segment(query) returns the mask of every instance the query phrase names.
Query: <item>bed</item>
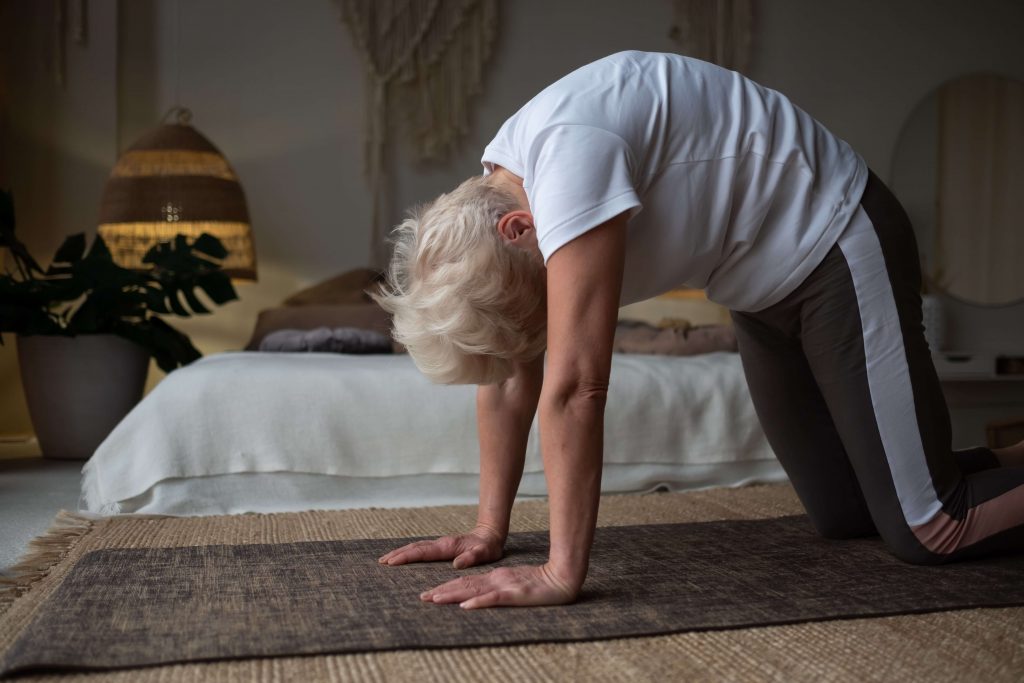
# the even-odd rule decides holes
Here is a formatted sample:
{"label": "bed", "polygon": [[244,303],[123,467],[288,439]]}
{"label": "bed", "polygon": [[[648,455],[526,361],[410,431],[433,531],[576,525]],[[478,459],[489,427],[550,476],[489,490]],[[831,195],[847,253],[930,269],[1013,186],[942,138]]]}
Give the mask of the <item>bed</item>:
{"label": "bed", "polygon": [[[405,353],[364,356],[320,353],[227,352],[210,356],[168,375],[112,432],[84,467],[80,510],[100,514],[131,513],[197,515],[476,503],[479,473],[474,387],[433,385],[423,378]],[[757,422],[737,353],[721,352],[685,357],[615,354],[605,424],[605,465],[601,489],[606,493],[643,492],[657,489],[678,490],[785,480]],[[546,494],[535,421],[531,433],[519,498],[539,497]]]}

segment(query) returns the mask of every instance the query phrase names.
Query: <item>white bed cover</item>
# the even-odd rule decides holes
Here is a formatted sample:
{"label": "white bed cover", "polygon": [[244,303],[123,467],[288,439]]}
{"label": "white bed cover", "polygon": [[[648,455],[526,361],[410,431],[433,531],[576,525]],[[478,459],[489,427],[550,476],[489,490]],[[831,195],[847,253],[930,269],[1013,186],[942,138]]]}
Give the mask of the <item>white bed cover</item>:
{"label": "white bed cover", "polygon": [[[217,514],[374,506],[391,507],[476,502],[479,467],[475,415],[475,386],[435,386],[423,378],[407,355],[349,356],[336,354],[233,352],[209,356],[169,374],[113,431],[83,468],[82,511],[100,513]],[[737,353],[716,353],[690,357],[614,355],[606,414],[603,491],[610,492],[741,484],[785,479],[757,422]],[[545,495],[536,420],[531,432],[520,496]]]}

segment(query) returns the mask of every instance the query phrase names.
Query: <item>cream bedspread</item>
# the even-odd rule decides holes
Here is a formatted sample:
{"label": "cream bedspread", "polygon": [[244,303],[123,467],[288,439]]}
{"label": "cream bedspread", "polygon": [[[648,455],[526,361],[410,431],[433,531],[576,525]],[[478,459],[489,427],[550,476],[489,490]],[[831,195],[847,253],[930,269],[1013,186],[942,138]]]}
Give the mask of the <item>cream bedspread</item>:
{"label": "cream bedspread", "polygon": [[[210,356],[168,375],[109,435],[83,469],[82,509],[91,512],[165,512],[180,514],[301,509],[311,507],[398,506],[467,501],[475,492],[467,484],[479,472],[474,386],[435,386],[423,378],[407,355],[349,356],[332,354],[232,352]],[[691,357],[614,356],[605,428],[605,491],[642,490],[657,485],[678,489],[690,479],[706,485],[778,480],[784,478],[758,424],[736,353],[717,353]],[[523,495],[544,495],[536,420],[527,450]],[[321,492],[304,501],[297,491],[320,484]],[[339,493],[322,501],[322,489]],[[182,505],[191,495],[197,502]]]}

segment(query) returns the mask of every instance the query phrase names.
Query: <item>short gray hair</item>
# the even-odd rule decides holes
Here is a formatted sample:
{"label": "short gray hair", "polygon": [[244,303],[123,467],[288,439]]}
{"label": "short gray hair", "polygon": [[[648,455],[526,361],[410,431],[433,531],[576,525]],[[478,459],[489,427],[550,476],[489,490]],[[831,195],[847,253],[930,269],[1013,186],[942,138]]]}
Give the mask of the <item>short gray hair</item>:
{"label": "short gray hair", "polygon": [[512,195],[496,187],[487,176],[472,178],[413,213],[394,230],[394,252],[385,284],[373,298],[393,316],[393,337],[405,346],[422,372],[434,382],[453,384],[500,382],[511,375],[515,363],[533,360],[543,353],[546,341],[546,282],[544,264],[534,255],[505,243],[495,228],[501,216],[520,207]]}

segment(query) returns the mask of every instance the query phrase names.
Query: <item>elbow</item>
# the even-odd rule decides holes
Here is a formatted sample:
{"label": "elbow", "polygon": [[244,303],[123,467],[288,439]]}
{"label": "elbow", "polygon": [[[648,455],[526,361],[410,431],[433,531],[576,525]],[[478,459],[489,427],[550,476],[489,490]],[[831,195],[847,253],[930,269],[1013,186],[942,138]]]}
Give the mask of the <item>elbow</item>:
{"label": "elbow", "polygon": [[606,404],[609,384],[607,378],[572,377],[555,382],[550,386],[545,386],[544,402],[547,406],[560,410],[568,410],[573,412],[597,410],[602,413]]}

